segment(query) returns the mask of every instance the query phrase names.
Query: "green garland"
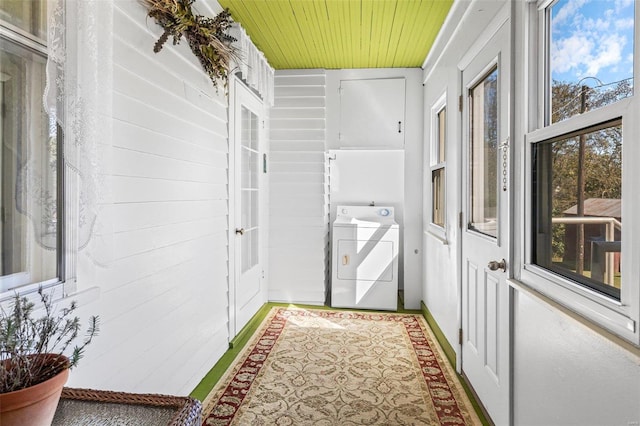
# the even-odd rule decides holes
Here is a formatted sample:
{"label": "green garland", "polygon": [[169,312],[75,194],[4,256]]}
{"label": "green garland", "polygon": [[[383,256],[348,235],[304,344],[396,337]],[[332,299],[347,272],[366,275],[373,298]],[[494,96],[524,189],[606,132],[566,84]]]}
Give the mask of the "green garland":
{"label": "green garland", "polygon": [[229,68],[232,59],[237,59],[237,49],[230,44],[237,40],[226,33],[233,23],[229,11],[225,10],[213,18],[209,18],[194,14],[191,7],[195,0],[142,0],[143,4],[149,9],[148,16],[154,18],[157,23],[164,28],[164,32],[154,46],[154,52],[159,52],[171,35],[175,46],[184,35],[191,49],[217,89],[219,80],[221,79],[227,87]]}

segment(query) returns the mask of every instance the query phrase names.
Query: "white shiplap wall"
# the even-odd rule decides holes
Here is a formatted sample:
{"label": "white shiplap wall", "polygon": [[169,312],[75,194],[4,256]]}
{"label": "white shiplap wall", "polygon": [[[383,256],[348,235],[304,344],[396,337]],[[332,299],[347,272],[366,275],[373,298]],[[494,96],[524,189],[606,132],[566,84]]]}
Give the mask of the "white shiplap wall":
{"label": "white shiplap wall", "polygon": [[[85,357],[71,375],[68,386],[181,395],[189,394],[228,347],[228,216],[228,179],[227,100],[222,90],[218,94],[184,41],[175,47],[169,41],[160,53],[154,55],[153,46],[161,31],[137,0],[114,2],[113,115],[113,146],[111,160],[111,202],[103,209],[111,228],[112,254],[101,267],[79,265],[79,270],[98,271],[88,276],[79,275],[78,288],[99,287],[101,296],[81,310],[86,314],[98,313],[101,317],[101,333],[87,350]],[[80,255],[80,263],[89,261]]]}
{"label": "white shiplap wall", "polygon": [[270,184],[269,220],[270,252],[269,267],[270,273],[269,300],[314,304],[323,304],[325,300],[328,239],[328,224],[325,173],[325,70],[282,70],[275,73],[275,104],[271,111],[270,145],[271,149],[269,174]]}

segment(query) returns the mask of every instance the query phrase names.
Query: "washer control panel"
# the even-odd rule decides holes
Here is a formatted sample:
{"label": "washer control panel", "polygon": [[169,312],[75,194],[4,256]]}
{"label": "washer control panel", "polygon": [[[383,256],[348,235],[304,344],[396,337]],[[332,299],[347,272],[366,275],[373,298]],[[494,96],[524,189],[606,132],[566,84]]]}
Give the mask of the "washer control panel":
{"label": "washer control panel", "polygon": [[394,208],[390,206],[337,206],[337,217],[359,219],[364,220],[378,218],[385,221],[394,220]]}

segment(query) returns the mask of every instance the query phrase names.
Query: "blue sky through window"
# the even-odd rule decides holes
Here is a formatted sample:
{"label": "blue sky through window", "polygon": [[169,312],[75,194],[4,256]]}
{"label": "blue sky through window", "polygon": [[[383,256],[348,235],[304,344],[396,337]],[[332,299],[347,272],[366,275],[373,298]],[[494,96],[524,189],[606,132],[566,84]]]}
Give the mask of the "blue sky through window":
{"label": "blue sky through window", "polygon": [[[551,76],[553,80],[576,83],[586,77],[594,77],[606,84],[633,77],[634,19],[634,0],[560,0],[552,6],[551,36]],[[584,79],[584,84],[592,87],[600,85],[595,79]]]}

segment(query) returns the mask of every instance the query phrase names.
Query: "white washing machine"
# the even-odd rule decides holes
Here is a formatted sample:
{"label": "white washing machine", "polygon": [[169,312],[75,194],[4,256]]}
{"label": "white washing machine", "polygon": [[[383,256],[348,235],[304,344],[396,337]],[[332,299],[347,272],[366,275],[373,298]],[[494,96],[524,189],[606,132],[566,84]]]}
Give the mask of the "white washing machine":
{"label": "white washing machine", "polygon": [[394,221],[394,207],[374,206],[338,206],[336,217],[332,227],[332,274],[331,307],[338,307],[388,310],[397,311],[399,238],[399,225]]}

